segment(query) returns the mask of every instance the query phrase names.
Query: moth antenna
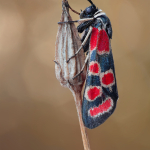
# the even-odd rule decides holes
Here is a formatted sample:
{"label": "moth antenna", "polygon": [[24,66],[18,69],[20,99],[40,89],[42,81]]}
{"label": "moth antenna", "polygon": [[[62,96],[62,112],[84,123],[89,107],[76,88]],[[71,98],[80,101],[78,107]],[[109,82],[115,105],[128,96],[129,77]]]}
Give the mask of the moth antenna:
{"label": "moth antenna", "polygon": [[66,7],[70,8],[73,12],[79,15],[80,15],[80,13],[76,11],[71,8],[68,2],[64,5],[66,5]]}
{"label": "moth antenna", "polygon": [[91,4],[94,8],[95,7],[96,10],[96,7],[91,0],[88,0]]}
{"label": "moth antenna", "polygon": [[92,1],[91,0],[87,0],[92,4],[90,5],[94,5]]}

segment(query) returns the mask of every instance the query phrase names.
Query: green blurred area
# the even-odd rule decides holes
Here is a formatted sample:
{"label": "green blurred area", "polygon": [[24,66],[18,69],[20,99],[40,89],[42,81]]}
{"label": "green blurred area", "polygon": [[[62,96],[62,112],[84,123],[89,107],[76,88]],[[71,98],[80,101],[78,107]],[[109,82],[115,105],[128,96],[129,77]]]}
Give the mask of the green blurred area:
{"label": "green blurred area", "polygon": [[[61,15],[61,0],[0,0],[0,150],[82,150],[83,148],[79,125],[73,97],[68,89],[61,87],[55,76],[54,64],[56,32],[58,27],[57,23]],[[150,59],[150,19],[149,15],[150,11],[150,0],[94,0],[95,5],[104,11],[110,19],[112,23],[113,31],[112,47],[114,58],[119,95],[119,99],[116,111],[106,122],[97,128],[92,130],[88,130],[89,138],[92,150],[150,150]],[[83,10],[90,5],[86,0],[78,1],[69,0],[70,6],[77,11]],[[71,13],[71,15],[74,20],[78,19],[78,15]]]}

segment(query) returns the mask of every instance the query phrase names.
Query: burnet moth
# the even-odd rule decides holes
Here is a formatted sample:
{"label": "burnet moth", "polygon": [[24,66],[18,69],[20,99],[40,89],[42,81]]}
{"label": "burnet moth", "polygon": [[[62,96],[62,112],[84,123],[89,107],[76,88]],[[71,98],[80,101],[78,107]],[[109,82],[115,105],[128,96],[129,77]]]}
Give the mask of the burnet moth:
{"label": "burnet moth", "polygon": [[[91,0],[87,0],[92,4],[83,11],[81,11],[80,16],[80,20],[76,21],[66,22],[67,23],[76,22],[80,22],[80,25],[78,25],[77,29],[79,33],[83,32],[83,36],[81,40],[82,44],[81,48],[77,51],[75,55],[68,59],[68,61],[79,53],[82,47],[85,53],[87,54],[85,64],[82,69],[80,73],[77,74],[74,78],[81,74],[85,66],[87,66],[87,74],[82,104],[82,116],[84,124],[86,127],[91,129],[95,128],[104,122],[105,122],[108,117],[114,112],[118,98],[118,94],[115,75],[115,71],[113,58],[111,46],[112,32],[112,28],[110,20],[102,10],[97,8],[96,7]],[[61,23],[66,23],[64,22],[58,22]]]}

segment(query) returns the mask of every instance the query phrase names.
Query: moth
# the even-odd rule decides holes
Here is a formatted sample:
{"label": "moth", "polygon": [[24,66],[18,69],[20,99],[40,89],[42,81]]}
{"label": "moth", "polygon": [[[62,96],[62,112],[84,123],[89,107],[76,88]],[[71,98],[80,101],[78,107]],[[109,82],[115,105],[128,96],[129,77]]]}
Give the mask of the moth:
{"label": "moth", "polygon": [[97,8],[96,7],[91,0],[87,0],[92,4],[80,13],[80,20],[76,21],[66,22],[62,22],[64,23],[81,22],[77,27],[78,32],[83,34],[82,39],[81,37],[82,44],[78,51],[74,55],[67,60],[68,64],[71,59],[76,56],[83,47],[86,57],[85,63],[83,67],[79,73],[73,78],[75,78],[81,74],[85,66],[87,66],[87,73],[85,87],[83,96],[82,107],[82,118],[85,126],[91,129],[95,128],[105,122],[107,119],[115,110],[118,98],[118,93],[116,81],[115,71],[113,58],[111,45],[112,33],[112,28],[110,20],[102,10]]}

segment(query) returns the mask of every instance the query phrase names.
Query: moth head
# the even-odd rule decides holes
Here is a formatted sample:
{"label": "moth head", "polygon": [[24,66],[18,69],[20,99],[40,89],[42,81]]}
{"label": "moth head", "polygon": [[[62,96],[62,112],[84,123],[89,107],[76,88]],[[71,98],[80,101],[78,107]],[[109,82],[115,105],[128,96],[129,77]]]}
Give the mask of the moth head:
{"label": "moth head", "polygon": [[95,12],[99,11],[98,10],[91,0],[87,0],[91,3],[91,6],[88,7],[80,13],[80,17],[81,19],[86,18],[90,18],[94,17]]}

